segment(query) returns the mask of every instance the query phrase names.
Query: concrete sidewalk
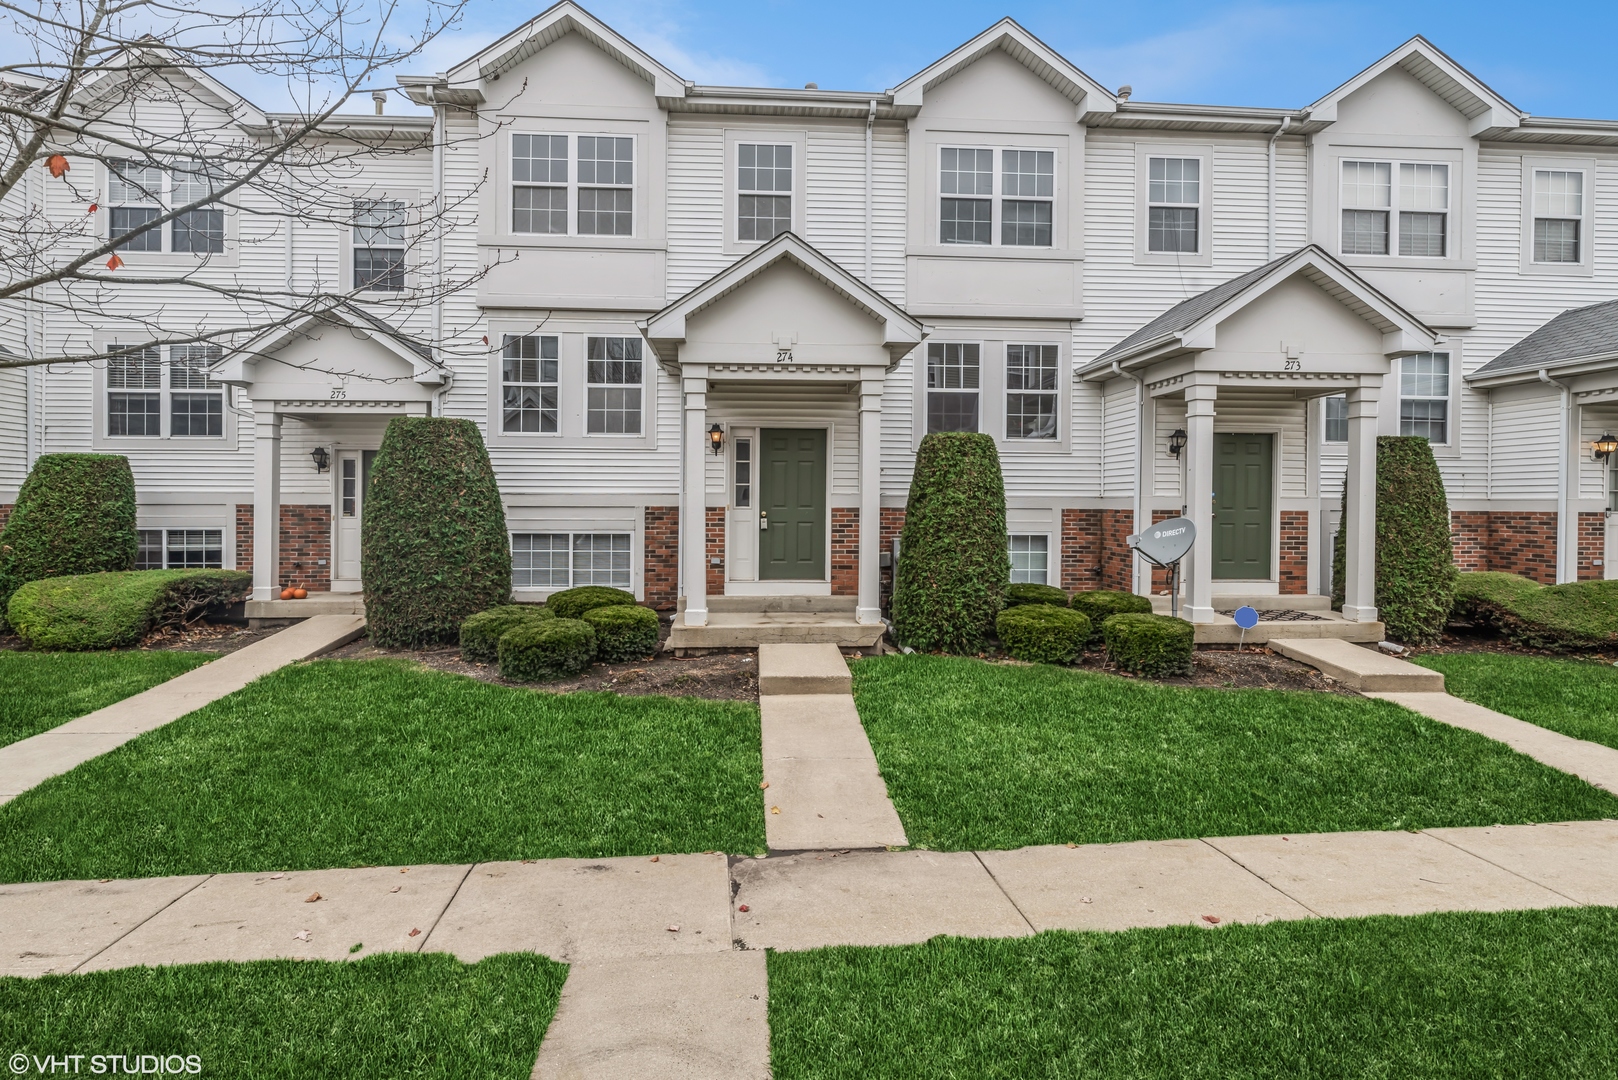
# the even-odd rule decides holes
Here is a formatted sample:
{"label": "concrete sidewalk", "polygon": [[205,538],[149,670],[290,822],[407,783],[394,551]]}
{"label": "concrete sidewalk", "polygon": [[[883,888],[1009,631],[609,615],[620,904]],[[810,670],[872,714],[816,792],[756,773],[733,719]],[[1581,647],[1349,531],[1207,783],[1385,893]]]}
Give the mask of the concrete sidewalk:
{"label": "concrete sidewalk", "polygon": [[256,679],[290,663],[308,659],[346,644],[364,633],[364,617],[345,615],[324,615],[311,618],[147,690],[35,736],[0,748],[0,805],[48,779],[240,689]]}

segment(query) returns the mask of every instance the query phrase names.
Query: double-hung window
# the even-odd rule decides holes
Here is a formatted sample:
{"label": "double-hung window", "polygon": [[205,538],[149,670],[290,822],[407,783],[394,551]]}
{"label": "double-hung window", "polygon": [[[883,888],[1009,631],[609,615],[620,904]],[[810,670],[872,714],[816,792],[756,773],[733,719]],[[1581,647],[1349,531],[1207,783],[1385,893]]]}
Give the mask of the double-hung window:
{"label": "double-hung window", "polygon": [[1152,157],[1148,159],[1147,226],[1147,251],[1155,253],[1198,254],[1200,243],[1202,189],[1201,159],[1192,157]]}
{"label": "double-hung window", "polygon": [[1048,584],[1049,568],[1049,539],[1045,534],[1023,535],[1012,534],[1008,538],[1011,570],[1010,579],[1013,584],[1021,583]]}
{"label": "double-hung window", "polygon": [[1345,395],[1333,395],[1324,400],[1324,441],[1328,443],[1346,443],[1348,439],[1348,420],[1347,399]]}
{"label": "double-hung window", "polygon": [[170,384],[170,434],[174,437],[221,437],[223,433],[223,386],[209,377],[207,369],[223,355],[220,346],[207,344],[190,344],[170,346],[169,380]]}
{"label": "double-hung window", "polygon": [[[225,219],[224,210],[216,205],[184,212],[174,219],[171,226],[171,245],[173,251],[205,254],[222,253],[224,249]],[[173,205],[179,207],[207,198],[212,189],[212,184],[205,171],[199,166],[173,170],[170,198]]]}
{"label": "double-hung window", "polygon": [[1450,356],[1446,353],[1419,353],[1401,358],[1400,379],[1400,435],[1424,437],[1434,444],[1448,443],[1448,408],[1450,392]]}
{"label": "double-hung window", "polygon": [[[121,237],[157,220],[167,208],[179,208],[208,198],[215,189],[215,181],[201,162],[180,163],[165,168],[155,164],[128,160],[112,160],[107,163],[108,182],[106,196],[109,238]],[[225,252],[225,208],[216,202],[177,215],[164,226],[155,226],[130,237],[116,248],[121,252],[173,252],[205,255]]]}
{"label": "double-hung window", "polygon": [[569,161],[567,136],[516,134],[513,138],[512,174],[513,182],[513,232],[532,234],[566,234],[568,230],[568,193]]}
{"label": "double-hung window", "polygon": [[980,349],[976,343],[948,343],[934,342],[928,344],[927,363],[927,429],[928,433],[958,431],[975,432],[979,430]]}
{"label": "double-hung window", "polygon": [[998,173],[996,169],[996,150],[946,147],[940,149],[940,244],[990,245],[997,242],[1003,246],[1052,247],[1055,186],[1055,151],[1000,149]]}
{"label": "double-hung window", "polygon": [[[219,346],[208,344],[170,345],[166,384],[161,346],[152,346],[108,356],[106,372],[106,433],[108,438],[221,438],[224,433],[224,387],[209,377],[208,369],[223,355]],[[167,399],[167,430],[164,426],[165,395]]]}
{"label": "double-hung window", "polygon": [[516,234],[630,236],[634,235],[635,170],[633,137],[622,136],[513,134],[511,146],[511,231]]}
{"label": "double-hung window", "polygon": [[628,589],[631,585],[631,551],[632,535],[628,533],[512,533],[511,538],[513,588],[562,589],[587,585],[599,585]]}
{"label": "double-hung window", "polygon": [[129,351],[108,358],[106,374],[108,437],[159,438],[162,434],[162,375],[161,350],[156,345]]}
{"label": "double-hung window", "polygon": [[1404,257],[1444,258],[1448,253],[1450,244],[1449,201],[1450,173],[1448,164],[1374,161],[1343,161],[1342,165],[1341,200],[1341,250],[1348,255],[1387,255],[1395,253]]}
{"label": "double-hung window", "polygon": [[578,140],[578,234],[583,235],[605,235],[628,236],[633,234],[634,171],[633,141],[630,137],[580,136]]}
{"label": "double-hung window", "polygon": [[398,291],[405,289],[406,253],[406,218],[405,205],[402,201],[381,199],[358,199],[353,202],[353,285],[356,290],[373,291]]}
{"label": "double-hung window", "polygon": [[642,391],[643,369],[641,339],[632,337],[587,337],[586,364],[587,388],[587,434],[638,435],[642,432]]}
{"label": "double-hung window", "polygon": [[[109,162],[107,196],[109,219],[109,238],[119,237],[156,220],[161,214],[164,182],[163,171],[154,165],[124,160]],[[131,237],[117,247],[119,251],[157,252],[163,249],[163,230],[158,226]]]}
{"label": "double-hung window", "polygon": [[737,145],[737,240],[747,242],[763,242],[792,229],[793,146],[789,144],[758,144],[742,143]]}
{"label": "double-hung window", "polygon": [[1006,349],[1006,438],[1011,439],[1056,439],[1057,433],[1058,377],[1058,345],[1007,344]]}
{"label": "double-hung window", "polygon": [[135,570],[221,568],[223,564],[223,529],[142,529],[137,532],[138,545]]}
{"label": "double-hung window", "polygon": [[1534,169],[1533,174],[1532,208],[1533,216],[1533,262],[1551,264],[1578,264],[1582,259],[1584,204],[1584,172],[1579,170]]}
{"label": "double-hung window", "polygon": [[525,335],[506,335],[503,342],[502,357],[502,430],[508,433],[556,433],[558,429],[559,338],[555,336]]}

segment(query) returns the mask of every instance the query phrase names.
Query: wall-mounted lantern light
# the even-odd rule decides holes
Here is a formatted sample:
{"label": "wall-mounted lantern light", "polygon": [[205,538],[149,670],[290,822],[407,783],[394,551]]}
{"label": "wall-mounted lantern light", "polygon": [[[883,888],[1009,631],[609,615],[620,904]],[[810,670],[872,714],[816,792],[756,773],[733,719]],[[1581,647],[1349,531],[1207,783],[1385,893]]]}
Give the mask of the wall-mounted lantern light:
{"label": "wall-mounted lantern light", "polygon": [[323,473],[328,470],[330,463],[330,455],[325,447],[317,446],[312,450],[310,455],[313,460],[318,473]]}
{"label": "wall-mounted lantern light", "polygon": [[1176,428],[1169,436],[1168,449],[1170,454],[1178,459],[1186,445],[1187,435],[1185,430]]}
{"label": "wall-mounted lantern light", "polygon": [[1592,444],[1595,460],[1600,461],[1607,461],[1618,449],[1618,438],[1609,433],[1603,435]]}
{"label": "wall-mounted lantern light", "polygon": [[715,455],[719,455],[723,453],[724,435],[724,431],[723,426],[716,422],[711,427],[708,433],[712,450]]}

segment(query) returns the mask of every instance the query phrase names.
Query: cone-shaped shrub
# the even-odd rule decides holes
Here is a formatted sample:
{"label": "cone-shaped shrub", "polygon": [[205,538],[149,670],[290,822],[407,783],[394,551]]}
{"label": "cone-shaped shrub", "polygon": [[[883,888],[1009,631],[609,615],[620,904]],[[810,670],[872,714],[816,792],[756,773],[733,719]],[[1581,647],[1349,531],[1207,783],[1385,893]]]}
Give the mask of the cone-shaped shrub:
{"label": "cone-shaped shrub", "polygon": [[970,654],[981,651],[1003,605],[1010,575],[1003,477],[992,437],[974,433],[935,433],[924,437],[918,453],[906,509],[892,611],[898,641],[917,650]]}
{"label": "cone-shaped shrub", "polygon": [[[1377,438],[1376,491],[1376,561],[1375,604],[1390,640],[1411,644],[1437,643],[1454,602],[1457,574],[1455,570],[1446,493],[1429,441],[1416,436],[1381,436]],[[1341,520],[1333,551],[1333,606],[1339,608],[1344,604],[1346,583],[1346,487]]]}
{"label": "cone-shaped shrub", "polygon": [[471,615],[510,601],[511,560],[503,510],[494,474],[477,426],[465,419],[400,417],[390,421],[374,464],[362,518],[362,571],[369,636],[379,645],[405,647],[457,641],[461,624]]}
{"label": "cone-shaped shrub", "polygon": [[12,595],[26,582],[55,577],[134,569],[137,550],[135,482],[127,458],[119,455],[60,453],[41,456],[22,485],[16,503],[0,537],[0,622]]}

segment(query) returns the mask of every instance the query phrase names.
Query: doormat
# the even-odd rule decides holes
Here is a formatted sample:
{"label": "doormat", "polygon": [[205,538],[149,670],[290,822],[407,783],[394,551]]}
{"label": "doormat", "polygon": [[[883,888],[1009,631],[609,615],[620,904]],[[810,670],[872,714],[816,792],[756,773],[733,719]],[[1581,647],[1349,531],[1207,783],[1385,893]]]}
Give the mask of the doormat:
{"label": "doormat", "polygon": [[[1328,621],[1322,617],[1303,611],[1286,609],[1276,610],[1259,610],[1260,622],[1289,622]],[[1216,609],[1216,613],[1228,617],[1233,617],[1236,609]]]}

